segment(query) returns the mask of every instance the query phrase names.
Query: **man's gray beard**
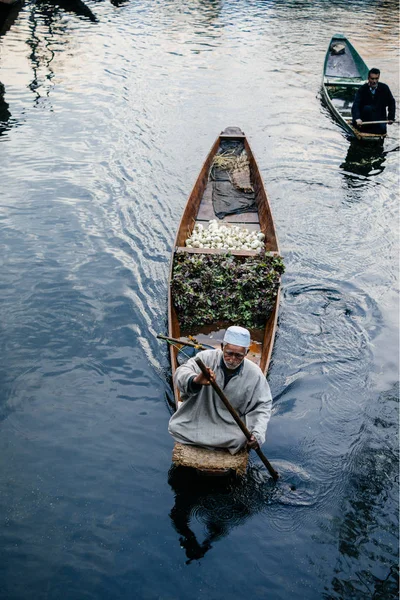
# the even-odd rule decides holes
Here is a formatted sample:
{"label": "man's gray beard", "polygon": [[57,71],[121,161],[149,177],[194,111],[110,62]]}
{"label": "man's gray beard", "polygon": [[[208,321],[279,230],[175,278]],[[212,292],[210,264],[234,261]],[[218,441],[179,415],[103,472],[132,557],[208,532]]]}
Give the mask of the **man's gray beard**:
{"label": "man's gray beard", "polygon": [[239,367],[242,361],[237,365],[236,366],[232,366],[228,365],[224,358],[223,357],[223,361],[225,365],[228,370],[234,370]]}

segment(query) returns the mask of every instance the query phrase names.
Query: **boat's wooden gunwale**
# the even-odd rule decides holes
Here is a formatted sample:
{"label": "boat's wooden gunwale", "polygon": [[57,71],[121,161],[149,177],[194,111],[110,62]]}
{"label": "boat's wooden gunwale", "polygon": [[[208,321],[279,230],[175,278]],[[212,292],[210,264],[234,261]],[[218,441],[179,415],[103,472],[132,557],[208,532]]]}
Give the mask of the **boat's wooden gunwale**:
{"label": "boat's wooden gunwale", "polygon": [[335,80],[329,79],[328,80],[324,79],[324,83],[327,88],[340,86],[341,87],[352,87],[357,88],[364,84],[366,80],[358,79],[345,80],[337,78],[339,79]]}
{"label": "boat's wooden gunwale", "polygon": [[245,147],[249,160],[252,183],[255,192],[257,204],[260,229],[265,235],[266,242],[265,247],[265,251],[274,251],[279,253],[279,246],[274,224],[269,201],[257,162],[246,138],[245,140]]}
{"label": "boat's wooden gunwale", "polygon": [[174,246],[185,246],[185,241],[192,231],[203,194],[208,181],[209,171],[211,167],[212,161],[219,147],[220,141],[220,137],[218,137],[214,143],[201,169],[198,177],[193,187],[183,213],[177,233]]}

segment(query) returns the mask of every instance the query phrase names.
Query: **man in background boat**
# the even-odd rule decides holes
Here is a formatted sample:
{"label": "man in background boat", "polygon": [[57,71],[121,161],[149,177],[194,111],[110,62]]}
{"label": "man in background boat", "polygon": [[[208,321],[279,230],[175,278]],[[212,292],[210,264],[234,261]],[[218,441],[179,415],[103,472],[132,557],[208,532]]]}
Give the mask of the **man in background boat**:
{"label": "man in background boat", "polygon": [[232,326],[226,330],[221,349],[202,351],[197,355],[207,367],[211,378],[223,389],[232,405],[243,419],[253,438],[248,441],[210,384],[210,382],[201,371],[193,357],[175,371],[175,382],[180,391],[182,401],[177,411],[171,418],[169,424],[169,432],[177,442],[209,448],[226,448],[233,455],[245,446],[255,449],[264,443],[267,427],[271,414],[272,398],[269,386],[264,374],[256,364],[246,358],[250,345],[250,332],[242,327]]}
{"label": "man in background boat", "polygon": [[353,124],[362,132],[367,133],[386,134],[386,123],[380,123],[362,126],[362,122],[379,121],[388,121],[391,125],[395,119],[395,100],[387,84],[379,82],[380,74],[380,69],[374,68],[368,72],[368,82],[361,86],[357,92],[352,107],[352,112]]}

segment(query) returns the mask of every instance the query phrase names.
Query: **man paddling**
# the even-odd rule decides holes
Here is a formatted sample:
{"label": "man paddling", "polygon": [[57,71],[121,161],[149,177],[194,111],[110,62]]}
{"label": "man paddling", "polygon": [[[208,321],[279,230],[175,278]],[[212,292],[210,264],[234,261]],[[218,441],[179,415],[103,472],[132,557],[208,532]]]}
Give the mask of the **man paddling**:
{"label": "man paddling", "polygon": [[171,418],[169,424],[169,431],[177,442],[211,448],[226,448],[233,455],[246,445],[256,450],[265,440],[266,429],[271,415],[272,399],[270,389],[264,374],[256,364],[246,358],[250,344],[250,332],[242,327],[232,326],[227,329],[220,350],[204,350],[197,355],[207,367],[211,379],[217,383],[245,423],[253,437],[248,441],[210,384],[209,380],[201,371],[193,357],[175,371],[175,382],[180,391],[182,401],[177,411]]}
{"label": "man paddling", "polygon": [[368,82],[361,86],[357,92],[352,107],[352,113],[353,123],[361,132],[381,134],[386,134],[386,123],[379,123],[363,126],[362,122],[379,121],[388,121],[389,125],[393,123],[395,119],[395,100],[388,86],[379,81],[380,75],[380,69],[374,68],[368,72]]}

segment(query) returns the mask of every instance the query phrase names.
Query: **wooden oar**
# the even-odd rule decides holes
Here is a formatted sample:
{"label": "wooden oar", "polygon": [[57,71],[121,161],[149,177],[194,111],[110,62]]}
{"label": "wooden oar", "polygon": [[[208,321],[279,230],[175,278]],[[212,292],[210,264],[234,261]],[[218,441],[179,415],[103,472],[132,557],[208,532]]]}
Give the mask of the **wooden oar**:
{"label": "wooden oar", "polygon": [[392,124],[396,121],[380,120],[382,121],[376,121],[362,122],[360,125],[360,126],[378,124]]}
{"label": "wooden oar", "polygon": [[[206,366],[204,364],[201,359],[197,357],[195,359],[205,377],[209,380],[211,385],[226,407],[246,437],[250,442],[252,435],[245,425],[216,382],[210,379],[210,376]],[[255,450],[272,477],[276,481],[279,477],[279,475],[272,466],[259,447],[255,449]]]}
{"label": "wooden oar", "polygon": [[159,334],[157,337],[159,339],[165,340],[165,341],[183,345],[197,348],[201,350],[211,349],[211,345],[208,349],[207,347],[195,342],[192,342],[170,337],[164,336]]}

